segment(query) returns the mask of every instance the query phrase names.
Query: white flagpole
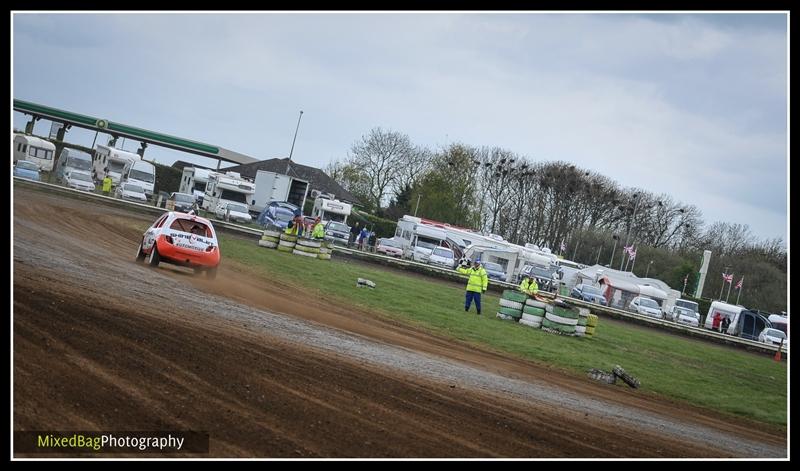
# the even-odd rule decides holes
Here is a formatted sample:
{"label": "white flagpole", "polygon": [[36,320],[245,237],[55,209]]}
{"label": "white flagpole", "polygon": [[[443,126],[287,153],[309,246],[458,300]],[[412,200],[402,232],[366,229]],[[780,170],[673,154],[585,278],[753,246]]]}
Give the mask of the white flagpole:
{"label": "white flagpole", "polygon": [[729,284],[729,288],[728,292],[726,296],[726,304],[728,301],[732,285],[732,278],[731,281],[727,284]]}
{"label": "white flagpole", "polygon": [[726,281],[724,272],[723,275],[723,283],[722,283],[720,292],[719,297],[720,302],[721,300],[721,295],[724,288],[724,285]]}
{"label": "white flagpole", "polygon": [[737,306],[739,304],[739,300],[743,286],[743,281],[740,281],[741,284],[740,285],[738,289],[738,292],[736,302]]}

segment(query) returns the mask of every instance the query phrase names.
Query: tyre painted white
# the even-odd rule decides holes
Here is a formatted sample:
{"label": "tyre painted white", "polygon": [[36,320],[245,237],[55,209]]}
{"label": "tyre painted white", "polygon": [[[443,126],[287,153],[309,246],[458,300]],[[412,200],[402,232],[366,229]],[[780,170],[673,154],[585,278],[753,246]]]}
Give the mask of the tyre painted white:
{"label": "tyre painted white", "polygon": [[[537,329],[541,327],[541,321],[531,321],[523,319],[522,318],[519,322],[519,323],[530,327],[537,328]],[[538,318],[536,319],[540,319],[542,318]]]}
{"label": "tyre painted white", "polygon": [[564,325],[568,325],[577,326],[578,318],[574,319],[566,318],[556,315],[552,313],[546,313],[545,318],[555,323]]}
{"label": "tyre painted white", "polygon": [[273,241],[260,240],[258,243],[259,246],[267,248],[274,249],[278,246],[278,243],[272,242]]}
{"label": "tyre painted white", "polygon": [[501,298],[499,301],[500,306],[517,310],[522,310],[524,305],[521,303]]}
{"label": "tyre painted white", "polygon": [[541,301],[539,301],[535,299],[528,299],[525,304],[529,306],[544,309],[548,306],[548,304]]}
{"label": "tyre painted white", "polygon": [[296,255],[301,255],[307,257],[316,258],[318,254],[305,252],[295,249],[291,252]]}

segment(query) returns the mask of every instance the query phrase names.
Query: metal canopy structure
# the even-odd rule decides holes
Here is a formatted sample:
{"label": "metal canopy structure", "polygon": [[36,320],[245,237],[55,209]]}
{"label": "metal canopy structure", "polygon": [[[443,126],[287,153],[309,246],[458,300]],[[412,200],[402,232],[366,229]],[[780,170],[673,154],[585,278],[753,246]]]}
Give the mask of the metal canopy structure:
{"label": "metal canopy structure", "polygon": [[258,159],[216,146],[143,129],[108,120],[58,109],[21,100],[14,99],[13,104],[14,110],[38,118],[42,118],[57,122],[105,133],[117,137],[123,137],[142,142],[219,160],[239,164],[257,163]]}

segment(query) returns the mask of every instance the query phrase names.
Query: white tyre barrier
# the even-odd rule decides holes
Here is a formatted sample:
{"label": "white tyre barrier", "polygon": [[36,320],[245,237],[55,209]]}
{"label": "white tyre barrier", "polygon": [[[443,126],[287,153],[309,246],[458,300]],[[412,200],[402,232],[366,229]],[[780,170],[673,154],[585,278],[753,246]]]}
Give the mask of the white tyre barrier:
{"label": "white tyre barrier", "polygon": [[502,298],[499,301],[500,306],[517,310],[522,310],[523,308],[523,304],[521,303]]}
{"label": "white tyre barrier", "polygon": [[578,322],[578,319],[573,319],[562,317],[552,313],[546,313],[545,318],[552,322],[563,325],[576,326]]}
{"label": "white tyre barrier", "polygon": [[258,245],[262,247],[273,249],[277,248],[278,244],[278,243],[270,241],[262,240],[258,240]]}

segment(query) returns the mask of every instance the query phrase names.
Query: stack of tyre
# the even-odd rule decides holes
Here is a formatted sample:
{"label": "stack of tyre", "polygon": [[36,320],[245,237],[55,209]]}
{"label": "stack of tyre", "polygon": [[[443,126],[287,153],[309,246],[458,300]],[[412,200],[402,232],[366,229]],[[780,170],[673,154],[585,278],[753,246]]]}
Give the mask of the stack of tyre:
{"label": "stack of tyre", "polygon": [[595,331],[597,324],[598,320],[598,316],[594,314],[589,313],[586,318],[585,337],[591,338],[595,335]]}
{"label": "stack of tyre", "polygon": [[500,307],[497,313],[497,317],[503,320],[517,321],[522,317],[524,304],[526,302],[527,296],[523,293],[513,290],[504,290],[500,300]]}
{"label": "stack of tyre", "polygon": [[539,329],[542,325],[542,321],[545,315],[547,304],[532,298],[526,300],[521,319],[519,321],[520,324]]}
{"label": "stack of tyre", "polygon": [[548,305],[545,310],[545,315],[541,325],[542,330],[557,334],[573,336],[575,333],[579,315],[578,311],[562,301],[555,301],[553,305]]}
{"label": "stack of tyre", "polygon": [[581,337],[585,336],[586,331],[587,319],[590,313],[589,309],[583,308],[578,308],[578,322],[575,328],[575,336]]}
{"label": "stack of tyre", "polygon": [[332,242],[322,241],[319,249],[318,258],[324,260],[330,260],[331,256],[332,248]]}
{"label": "stack of tyre", "polygon": [[317,240],[310,239],[304,238],[298,238],[295,246],[292,252],[293,254],[307,257],[312,258],[317,258],[320,252],[320,247],[321,243]]}
{"label": "stack of tyre", "polygon": [[279,251],[287,253],[292,253],[296,244],[298,238],[297,235],[290,235],[285,233],[281,233],[279,237],[279,241],[277,249]]}
{"label": "stack of tyre", "polygon": [[261,240],[258,241],[259,246],[273,249],[277,248],[280,241],[281,231],[277,230],[270,229],[266,229],[263,233]]}

